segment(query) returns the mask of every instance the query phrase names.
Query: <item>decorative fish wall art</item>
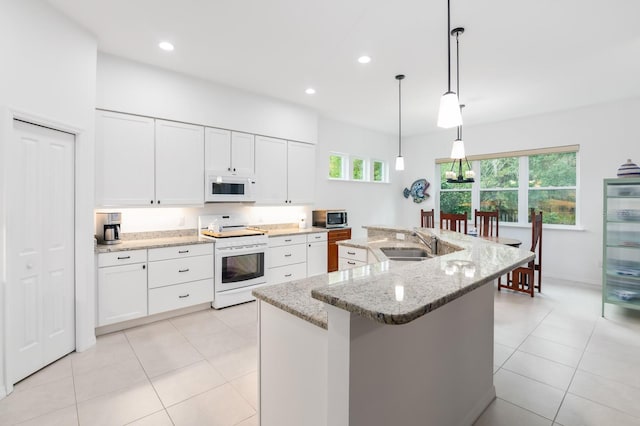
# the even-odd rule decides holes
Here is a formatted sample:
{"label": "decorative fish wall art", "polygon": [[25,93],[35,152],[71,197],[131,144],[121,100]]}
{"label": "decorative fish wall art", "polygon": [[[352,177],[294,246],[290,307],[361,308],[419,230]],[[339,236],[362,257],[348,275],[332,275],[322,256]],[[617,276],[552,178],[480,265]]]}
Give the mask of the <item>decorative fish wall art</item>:
{"label": "decorative fish wall art", "polygon": [[427,199],[429,195],[427,191],[430,185],[430,184],[426,179],[422,178],[414,181],[410,187],[403,190],[403,194],[405,198],[409,198],[410,194],[412,196],[415,203],[420,203]]}

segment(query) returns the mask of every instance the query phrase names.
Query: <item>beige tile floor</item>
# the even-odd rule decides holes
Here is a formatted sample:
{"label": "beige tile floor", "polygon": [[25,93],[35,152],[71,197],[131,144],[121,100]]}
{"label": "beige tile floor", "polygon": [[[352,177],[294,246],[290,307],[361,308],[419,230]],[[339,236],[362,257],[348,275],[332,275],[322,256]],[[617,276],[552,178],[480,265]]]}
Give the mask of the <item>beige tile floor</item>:
{"label": "beige tile floor", "polygon": [[[0,425],[43,425],[257,425],[257,390],[255,302],[218,311],[207,310],[100,337],[95,348],[85,352],[71,354],[17,384],[13,393],[0,402]],[[595,287],[546,279],[543,293],[532,299],[527,295],[507,292],[495,292],[495,327],[494,376],[497,398],[476,422],[476,426],[527,425],[640,425],[640,313],[607,306],[607,319],[600,318],[600,291]]]}

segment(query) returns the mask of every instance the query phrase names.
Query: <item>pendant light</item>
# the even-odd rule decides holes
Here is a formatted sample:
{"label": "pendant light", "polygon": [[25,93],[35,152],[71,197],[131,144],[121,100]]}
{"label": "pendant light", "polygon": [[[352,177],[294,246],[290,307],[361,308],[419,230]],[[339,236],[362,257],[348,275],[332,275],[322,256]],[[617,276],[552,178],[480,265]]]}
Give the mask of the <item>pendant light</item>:
{"label": "pendant light", "polygon": [[450,128],[458,126],[462,124],[462,119],[459,102],[458,95],[451,90],[451,69],[450,24],[450,0],[447,0],[447,40],[448,76],[448,89],[441,98],[437,126],[443,128]]}
{"label": "pendant light", "polygon": [[404,170],[404,159],[401,153],[401,138],[402,140],[401,131],[401,126],[402,122],[401,117],[401,104],[402,106],[401,97],[401,81],[406,77],[401,74],[395,76],[395,79],[398,80],[399,98],[399,129],[398,146],[399,152],[396,158],[395,166],[395,170],[400,171]]}
{"label": "pendant light", "polygon": [[[454,160],[452,166],[451,170],[445,173],[448,183],[471,183],[475,181],[474,178],[475,174],[471,168],[466,156],[463,139],[462,138],[462,122],[457,129],[457,137],[452,146],[451,157]],[[460,92],[460,85],[459,36],[465,32],[464,27],[459,27],[451,30],[451,35],[456,37],[456,81],[458,95]],[[467,170],[463,173],[463,158],[467,166]],[[459,105],[460,115],[465,105]],[[457,173],[454,170],[457,164],[458,168]]]}

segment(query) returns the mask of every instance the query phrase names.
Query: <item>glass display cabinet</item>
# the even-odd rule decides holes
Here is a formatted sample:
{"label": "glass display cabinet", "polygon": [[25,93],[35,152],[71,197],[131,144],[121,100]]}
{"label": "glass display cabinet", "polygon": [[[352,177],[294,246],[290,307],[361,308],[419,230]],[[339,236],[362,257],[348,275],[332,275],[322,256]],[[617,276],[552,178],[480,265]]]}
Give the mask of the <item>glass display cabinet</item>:
{"label": "glass display cabinet", "polygon": [[603,282],[602,313],[603,317],[605,303],[614,304],[633,309],[640,310],[640,178],[604,179],[603,264]]}

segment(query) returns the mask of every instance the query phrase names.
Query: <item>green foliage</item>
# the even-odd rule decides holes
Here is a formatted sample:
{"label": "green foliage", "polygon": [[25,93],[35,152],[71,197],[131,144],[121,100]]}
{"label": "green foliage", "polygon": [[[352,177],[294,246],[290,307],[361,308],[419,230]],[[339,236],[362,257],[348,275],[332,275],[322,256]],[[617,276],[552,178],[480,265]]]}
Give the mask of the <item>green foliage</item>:
{"label": "green foliage", "polygon": [[519,157],[509,157],[507,158],[500,158],[487,160],[483,160],[480,162],[481,172],[480,188],[518,188],[519,164]]}
{"label": "green foliage", "polygon": [[383,163],[380,161],[374,161],[373,164],[373,180],[377,182],[379,182],[383,181]]}
{"label": "green foliage", "polygon": [[343,178],[343,157],[338,155],[330,155],[329,160],[329,178]]}
{"label": "green foliage", "polygon": [[440,193],[440,211],[444,213],[462,213],[467,212],[468,218],[471,218],[471,191],[448,191]]}
{"label": "green foliage", "polygon": [[480,210],[485,211],[492,211],[499,210],[500,214],[499,220],[502,222],[518,222],[518,190],[504,190],[502,191],[480,191]]}
{"label": "green foliage", "polygon": [[363,159],[359,159],[355,158],[357,159],[353,159],[352,163],[353,171],[353,179],[356,180],[363,180],[364,178],[364,161]]}
{"label": "green foliage", "polygon": [[529,188],[540,187],[551,187],[576,186],[576,152],[571,153],[560,153],[535,155],[529,157]]}
{"label": "green foliage", "polygon": [[575,225],[576,221],[575,213],[576,211],[576,191],[571,189],[562,189],[560,190],[529,190],[529,208],[533,208],[537,211],[543,211],[543,223],[552,224],[556,224]]}

